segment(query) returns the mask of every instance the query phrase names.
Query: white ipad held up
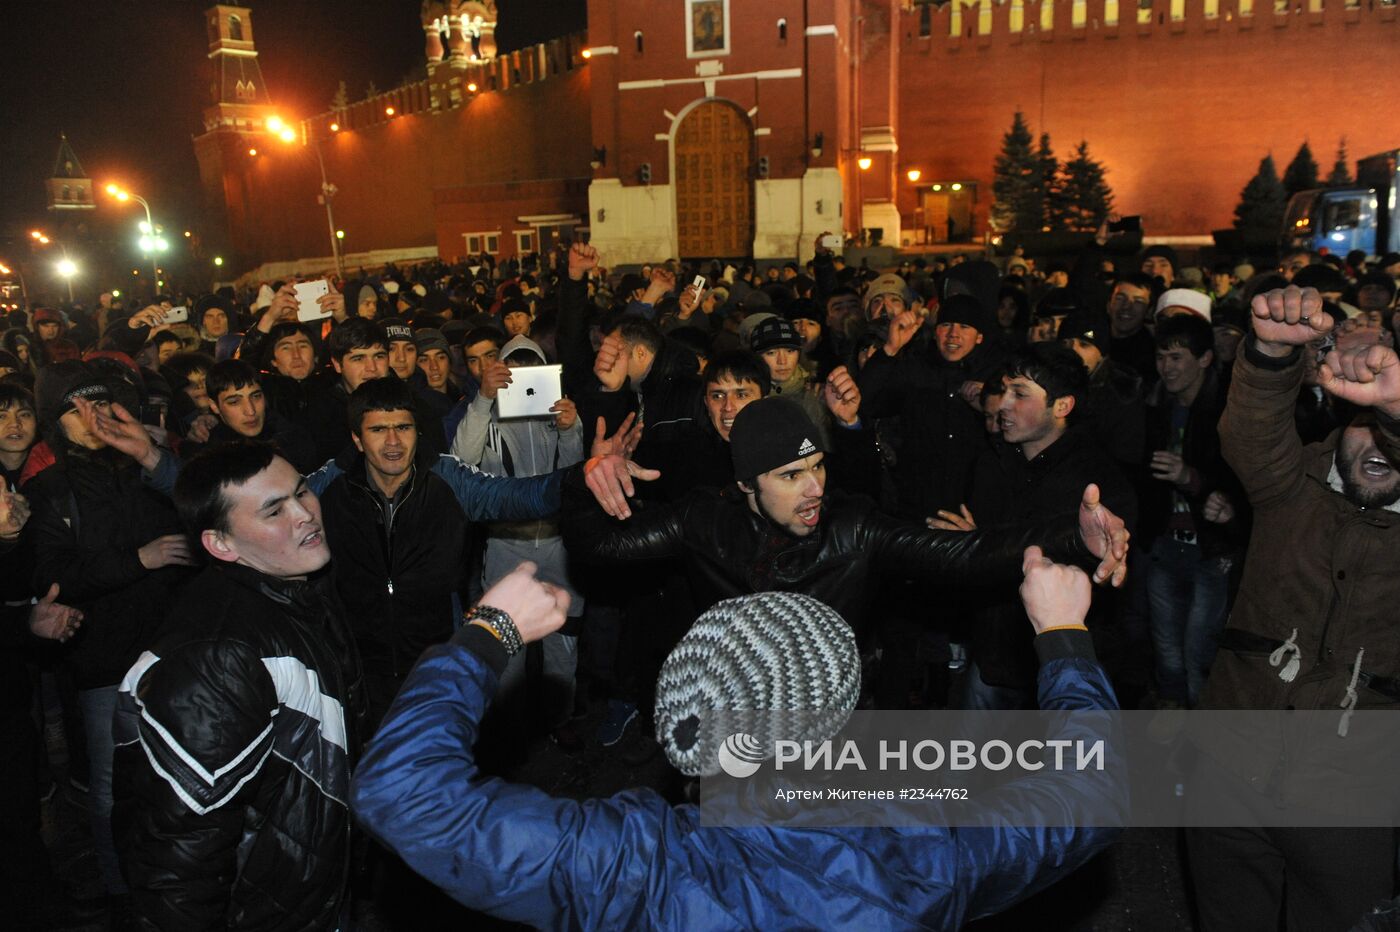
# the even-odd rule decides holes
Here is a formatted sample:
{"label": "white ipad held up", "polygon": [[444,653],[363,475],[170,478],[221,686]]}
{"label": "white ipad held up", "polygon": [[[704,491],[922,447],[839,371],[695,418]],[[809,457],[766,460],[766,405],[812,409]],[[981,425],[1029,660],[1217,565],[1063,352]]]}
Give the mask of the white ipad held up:
{"label": "white ipad held up", "polygon": [[562,366],[557,365],[516,366],[511,371],[512,382],[497,391],[497,414],[502,419],[545,416],[551,415],[550,408],[562,398],[561,376]]}

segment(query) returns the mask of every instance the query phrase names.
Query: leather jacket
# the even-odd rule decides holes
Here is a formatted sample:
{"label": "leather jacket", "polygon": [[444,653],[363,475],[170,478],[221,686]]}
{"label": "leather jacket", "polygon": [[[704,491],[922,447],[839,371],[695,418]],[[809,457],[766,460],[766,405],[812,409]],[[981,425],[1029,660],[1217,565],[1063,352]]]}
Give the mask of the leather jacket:
{"label": "leather jacket", "polygon": [[1023,549],[1039,543],[1053,559],[1090,566],[1098,563],[1082,544],[1074,518],[1032,526],[962,533],[935,530],[885,516],[869,498],[827,491],[818,528],[807,537],[794,537],[753,511],[735,486],[721,491],[697,489],[671,505],[635,502],[631,519],[621,523],[605,515],[581,483],[582,469],[575,469],[566,482],[564,536],[570,556],[585,562],[630,563],[682,558],[700,610],[726,598],[761,591],[793,591],[813,596],[835,609],[860,633],[866,623],[866,612],[882,579],[907,578],[946,584],[1012,586],[1020,579]]}

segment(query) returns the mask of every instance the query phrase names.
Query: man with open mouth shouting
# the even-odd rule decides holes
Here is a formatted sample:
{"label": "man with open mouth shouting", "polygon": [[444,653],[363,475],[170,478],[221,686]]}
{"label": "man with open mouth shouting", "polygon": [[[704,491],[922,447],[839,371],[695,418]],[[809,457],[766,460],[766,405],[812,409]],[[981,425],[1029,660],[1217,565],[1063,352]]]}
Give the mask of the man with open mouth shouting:
{"label": "man with open mouth shouting", "polygon": [[634,478],[648,480],[659,477],[616,454],[594,458],[583,468],[584,481],[566,480],[565,544],[576,558],[610,563],[682,557],[699,608],[733,596],[771,589],[807,593],[833,607],[858,631],[864,626],[874,587],[887,575],[972,584],[1014,583],[1020,568],[1020,555],[1028,545],[1043,545],[1061,561],[1078,563],[1093,571],[1095,581],[1122,584],[1129,536],[1121,519],[1101,504],[1097,486],[1086,487],[1077,517],[1021,527],[976,530],[968,533],[933,529],[883,516],[869,499],[827,489],[826,446],[803,410],[778,397],[748,403],[736,417],[729,437],[736,484],[720,492],[699,488],[676,502],[663,505],[628,501]]}

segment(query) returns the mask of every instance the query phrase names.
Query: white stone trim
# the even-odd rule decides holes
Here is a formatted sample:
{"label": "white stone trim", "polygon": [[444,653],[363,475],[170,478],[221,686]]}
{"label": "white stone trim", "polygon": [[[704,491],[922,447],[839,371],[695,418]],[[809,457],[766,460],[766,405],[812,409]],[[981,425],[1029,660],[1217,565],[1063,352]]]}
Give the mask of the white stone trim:
{"label": "white stone trim", "polygon": [[805,30],[805,35],[809,37],[828,35],[835,37],[839,35],[837,26],[833,24],[807,26]]}
{"label": "white stone trim", "polygon": [[596,47],[588,47],[589,57],[605,55],[615,55],[619,53],[619,47],[615,46],[598,46]]}
{"label": "white stone trim", "polygon": [[647,89],[690,84],[705,84],[722,81],[743,80],[751,79],[758,80],[773,80],[795,78],[802,78],[803,68],[769,70],[738,74],[723,75],[712,78],[691,78],[649,79],[619,82],[617,86],[619,90],[628,90]]}

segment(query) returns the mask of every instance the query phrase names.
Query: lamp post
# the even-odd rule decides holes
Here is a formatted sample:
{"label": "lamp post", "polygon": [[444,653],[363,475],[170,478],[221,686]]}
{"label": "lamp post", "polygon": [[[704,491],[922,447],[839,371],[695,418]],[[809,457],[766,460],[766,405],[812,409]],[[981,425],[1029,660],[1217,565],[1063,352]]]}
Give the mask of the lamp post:
{"label": "lamp post", "polygon": [[[308,127],[305,133],[307,140],[315,152],[321,180],[321,201],[325,208],[330,242],[338,276],[343,281],[345,277],[345,266],[333,214],[332,199],[338,190],[336,186],[329,182],[319,138]],[[290,144],[296,141],[296,132],[284,123],[280,117],[272,116],[267,119],[266,124],[268,130],[284,143]]]}
{"label": "lamp post", "polygon": [[[122,202],[129,200],[135,200],[143,207],[146,217],[146,234],[151,237],[155,237],[155,228],[149,203],[140,196],[125,190],[114,184],[108,184],[105,189],[107,193]],[[153,289],[158,287],[156,283],[159,277],[155,249],[146,250],[151,260]]]}
{"label": "lamp post", "polygon": [[57,272],[66,281],[70,304],[74,301],[74,295],[72,283],[72,278],[77,274],[78,270],[77,265],[64,252],[66,256],[57,262],[55,267]]}

